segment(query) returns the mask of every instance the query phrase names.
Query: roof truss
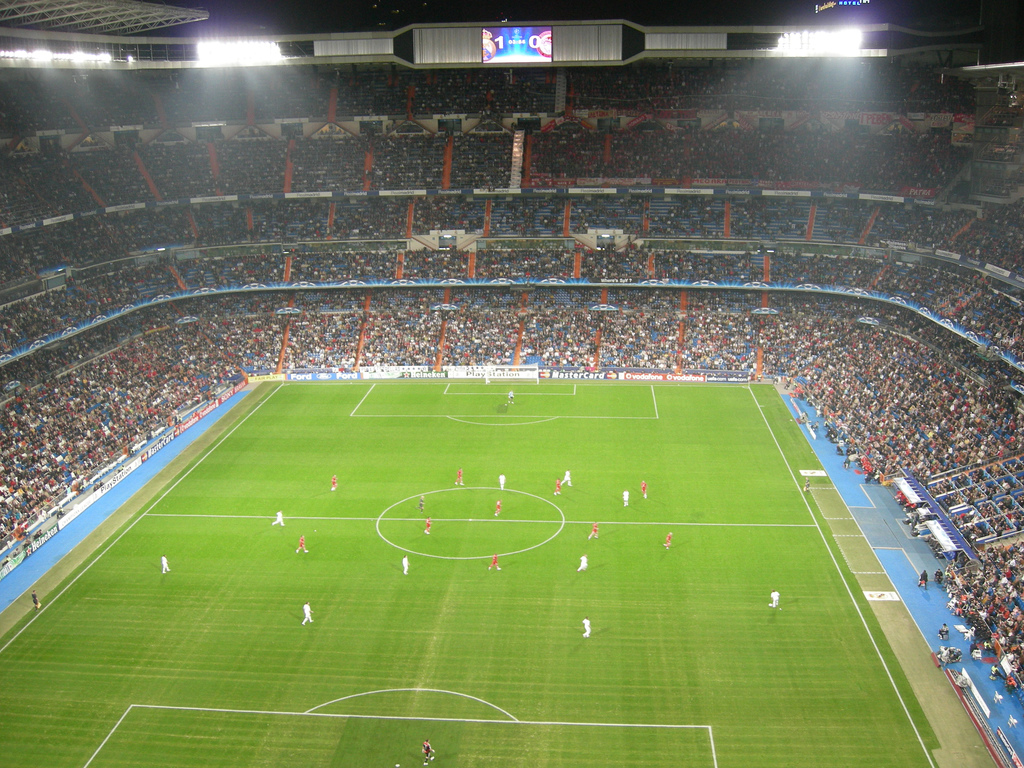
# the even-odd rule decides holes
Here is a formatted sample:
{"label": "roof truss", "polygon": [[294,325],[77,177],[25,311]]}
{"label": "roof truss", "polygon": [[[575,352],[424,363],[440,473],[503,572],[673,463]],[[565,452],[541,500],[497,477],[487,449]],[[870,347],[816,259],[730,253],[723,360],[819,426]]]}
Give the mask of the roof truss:
{"label": "roof truss", "polygon": [[209,15],[207,11],[182,8],[132,0],[0,0],[0,25],[13,26],[30,26],[43,29],[59,29],[128,35],[208,19]]}

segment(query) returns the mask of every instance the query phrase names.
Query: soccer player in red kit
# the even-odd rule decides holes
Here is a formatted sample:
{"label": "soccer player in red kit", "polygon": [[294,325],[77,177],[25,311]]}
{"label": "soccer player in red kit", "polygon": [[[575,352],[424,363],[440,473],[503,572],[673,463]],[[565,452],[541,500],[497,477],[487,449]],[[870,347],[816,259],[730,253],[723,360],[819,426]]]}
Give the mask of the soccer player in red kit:
{"label": "soccer player in red kit", "polygon": [[460,486],[464,485],[463,480],[463,471],[461,467],[457,470],[457,479],[455,484]]}
{"label": "soccer player in red kit", "polygon": [[498,500],[496,504],[496,510],[494,514],[497,516],[500,514],[501,510],[502,504],[501,500]]}
{"label": "soccer player in red kit", "polygon": [[489,565],[488,570],[494,568],[500,571],[501,569],[498,563],[498,554],[493,554],[491,564]]}
{"label": "soccer player in red kit", "polygon": [[641,490],[643,497],[643,498],[647,499],[647,486],[646,481],[642,481],[641,484]]}
{"label": "soccer player in red kit", "polygon": [[555,495],[560,495],[561,491],[562,480],[560,479],[556,479],[556,488],[554,494]]}
{"label": "soccer player in red kit", "polygon": [[667,549],[671,548],[670,547],[672,538],[672,534],[670,531],[667,535],[664,547]]}
{"label": "soccer player in red kit", "polygon": [[431,523],[431,519],[428,517],[425,524],[426,525],[424,533],[429,535],[430,533]]}
{"label": "soccer player in red kit", "polygon": [[595,522],[592,527],[592,530],[587,540],[599,538],[598,533],[598,524],[599,523]]}
{"label": "soccer player in red kit", "polygon": [[331,491],[336,491],[338,482],[337,480],[337,476],[336,474],[332,476],[331,485]]}
{"label": "soccer player in red kit", "polygon": [[428,740],[424,741],[422,751],[424,755],[424,765],[427,765],[428,761],[434,760],[434,751],[431,746]]}
{"label": "soccer player in red kit", "polygon": [[300,552],[307,553],[308,551],[306,550],[305,543],[304,535],[300,535],[300,539],[299,542],[297,550],[296,548],[296,553]]}

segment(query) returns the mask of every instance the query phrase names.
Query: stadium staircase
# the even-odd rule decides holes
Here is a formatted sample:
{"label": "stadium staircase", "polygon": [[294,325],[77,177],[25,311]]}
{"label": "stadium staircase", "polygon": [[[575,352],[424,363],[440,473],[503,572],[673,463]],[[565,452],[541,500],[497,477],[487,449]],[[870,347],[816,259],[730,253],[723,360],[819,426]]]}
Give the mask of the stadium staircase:
{"label": "stadium staircase", "polygon": [[364,160],[364,168],[363,191],[367,191],[370,189],[372,180],[373,154],[373,145],[371,142],[367,148]]}
{"label": "stadium staircase", "polygon": [[680,320],[678,324],[678,333],[676,351],[676,363],[674,371],[677,374],[681,373],[683,365],[682,353],[685,337],[685,318],[688,305],[688,293],[685,289],[680,292]]}
{"label": "stadium staircase", "polygon": [[146,182],[151,193],[157,202],[162,202],[163,198],[158,189],[152,177],[149,173],[141,157],[137,151],[133,151],[133,158],[138,169]]}
{"label": "stadium staircase", "polygon": [[513,137],[509,188],[519,188],[522,182],[523,160],[524,149],[525,131],[521,130],[515,130]]}
{"label": "stadium staircase", "polygon": [[567,80],[564,68],[557,69],[555,85],[555,101],[554,108],[556,113],[564,113],[566,106]]}
{"label": "stadium staircase", "polygon": [[890,271],[889,265],[883,265],[871,282],[869,286],[869,290],[876,290],[878,284],[882,282],[882,281]]}
{"label": "stadium staircase", "polygon": [[100,207],[106,207],[106,203],[95,190],[74,167],[65,156],[63,159],[63,165],[70,173],[74,177],[78,180],[89,195]]}
{"label": "stadium staircase", "polygon": [[731,239],[731,202],[727,199],[724,203],[724,214],[723,237],[727,239]]}
{"label": "stadium staircase", "polygon": [[371,301],[371,293],[367,292],[364,300],[363,315],[360,327],[353,366],[353,370],[358,371],[360,367],[362,354],[365,342],[366,332],[366,328]]}
{"label": "stadium staircase", "polygon": [[291,192],[294,165],[293,167],[292,154],[295,147],[295,140],[290,138],[286,153],[284,181],[282,192],[287,193]]}
{"label": "stadium staircase", "polygon": [[155,109],[158,119],[159,125],[166,128],[169,124],[164,106],[163,101],[159,93],[155,92],[150,92],[154,102]]}
{"label": "stadium staircase", "polygon": [[186,211],[189,223],[193,233],[195,239],[198,240],[199,238],[199,230],[191,210],[190,209]]}
{"label": "stadium staircase", "polygon": [[333,200],[329,206],[327,224],[327,233],[326,240],[333,240],[333,229],[336,212],[336,204]]}
{"label": "stadium staircase", "polygon": [[528,293],[522,292],[520,302],[520,320],[518,334],[513,359],[513,365],[518,365],[522,364],[522,346],[525,329],[526,318],[525,316]]}
{"label": "stadium staircase", "polygon": [[531,178],[532,144],[533,134],[526,136],[522,164],[522,174],[521,187],[531,187]]}
{"label": "stadium staircase", "polygon": [[332,86],[329,91],[328,114],[328,122],[332,124],[336,122],[337,107],[338,99],[338,86]]}
{"label": "stadium staircase", "polygon": [[451,181],[451,175],[453,152],[453,135],[449,133],[445,145],[443,157],[443,163],[441,187],[444,191],[450,189]]}
{"label": "stadium staircase", "polygon": [[858,245],[863,245],[869,236],[880,211],[880,206],[876,206],[873,210],[862,232],[858,241]]}
{"label": "stadium staircase", "polygon": [[207,146],[209,157],[211,171],[214,183],[214,188],[216,196],[223,196],[223,193],[218,183],[220,172],[215,144],[212,142],[207,142]]}
{"label": "stadium staircase", "polygon": [[483,237],[490,237],[491,223],[492,201],[489,197],[485,203],[485,208],[483,230]]}
{"label": "stadium staircase", "polygon": [[970,229],[976,219],[971,219],[954,234],[950,240],[951,243],[955,243],[959,237]]}
{"label": "stadium staircase", "polygon": [[442,320],[439,336],[438,347],[435,358],[435,362],[433,370],[439,372],[441,371],[443,362],[443,353],[445,345],[447,326],[447,319]]}
{"label": "stadium staircase", "polygon": [[174,279],[176,283],[180,290],[185,291],[188,287],[184,280],[176,268],[172,265],[168,265],[168,270]]}
{"label": "stadium staircase", "polygon": [[805,241],[811,241],[813,237],[814,228],[817,209],[816,204],[812,204],[810,207],[810,211],[808,217],[807,226],[805,236]]}

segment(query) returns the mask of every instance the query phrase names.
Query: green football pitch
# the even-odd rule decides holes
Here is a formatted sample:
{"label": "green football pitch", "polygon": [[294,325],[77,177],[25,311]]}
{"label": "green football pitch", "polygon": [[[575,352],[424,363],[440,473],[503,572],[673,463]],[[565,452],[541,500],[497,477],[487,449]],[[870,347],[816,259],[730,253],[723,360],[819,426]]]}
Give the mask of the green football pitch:
{"label": "green football pitch", "polygon": [[[275,766],[386,768],[419,765],[423,740],[432,741],[438,766],[666,766],[690,768],[927,766],[937,742],[857,585],[803,486],[799,471],[820,467],[773,387],[517,382],[515,404],[506,404],[507,384],[432,382],[278,386],[254,406],[243,403],[235,422],[45,599],[45,609],[24,619],[0,641],[0,762],[7,768],[146,768]],[[568,469],[573,482],[555,496],[555,483]],[[782,611],[768,608],[771,590],[780,590]],[[314,622],[301,623],[308,600]],[[295,552],[301,534],[309,552]],[[282,509],[285,526],[270,524]]]}

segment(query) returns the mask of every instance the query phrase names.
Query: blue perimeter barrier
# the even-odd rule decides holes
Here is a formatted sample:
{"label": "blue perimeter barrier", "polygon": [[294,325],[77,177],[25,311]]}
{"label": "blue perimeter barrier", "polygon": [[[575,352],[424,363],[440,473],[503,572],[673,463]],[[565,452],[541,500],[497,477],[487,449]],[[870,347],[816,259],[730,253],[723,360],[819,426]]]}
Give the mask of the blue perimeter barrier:
{"label": "blue perimeter barrier", "polygon": [[[1011,718],[1024,721],[1021,698],[1005,690],[1001,680],[989,680],[989,669],[996,660],[987,654],[983,661],[971,660],[968,640],[954,627],[967,624],[947,608],[949,598],[944,588],[931,583],[924,589],[917,586],[920,570],[926,570],[930,576],[935,568],[944,568],[947,563],[936,558],[925,543],[909,535],[901,521],[905,513],[889,490],[876,484],[865,485],[863,474],[853,468],[847,470],[842,467],[842,458],[835,453],[835,445],[826,439],[824,427],[814,437],[807,425],[800,425],[801,431],[843,499],[932,652],[936,653],[940,646],[953,646],[962,650],[962,661],[948,666],[952,670],[967,670],[990,710],[987,723],[993,732],[999,730],[1018,755],[1024,754],[1024,733],[1011,725]],[[812,422],[821,417],[806,401],[788,396],[782,397],[795,417],[803,410]],[[939,641],[936,632],[944,622],[950,629],[949,641]],[[1003,696],[1002,700],[995,699],[997,693]]]}
{"label": "blue perimeter barrier", "polygon": [[106,520],[123,504],[212,426],[231,411],[248,393],[244,390],[234,395],[154,455],[86,510],[63,530],[55,535],[0,582],[0,611],[4,610],[29,591],[38,579],[46,573]]}

